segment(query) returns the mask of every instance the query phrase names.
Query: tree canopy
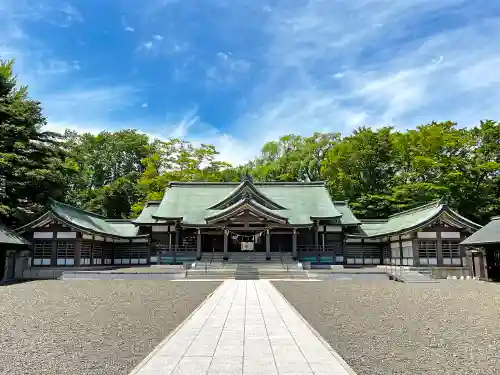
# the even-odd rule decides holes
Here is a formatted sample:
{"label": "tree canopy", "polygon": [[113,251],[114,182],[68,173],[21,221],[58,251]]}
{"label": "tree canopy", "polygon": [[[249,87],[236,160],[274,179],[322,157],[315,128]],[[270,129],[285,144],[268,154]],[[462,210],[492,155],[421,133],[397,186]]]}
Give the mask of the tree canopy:
{"label": "tree canopy", "polygon": [[37,214],[51,197],[114,218],[123,218],[138,215],[147,200],[160,200],[171,181],[238,181],[250,174],[255,181],[325,181],[334,200],[348,200],[357,217],[381,217],[440,198],[445,198],[451,206],[470,219],[484,224],[492,216],[500,213],[500,123],[493,120],[480,121],[475,127],[463,128],[451,121],[433,122],[405,131],[391,127],[377,128],[361,127],[346,135],[335,133],[315,133],[308,137],[290,134],[263,145],[260,155],[244,165],[234,166],[218,160],[218,153],[214,145],[193,143],[176,138],[152,139],[134,129],[80,134],[69,130],[62,134],[44,131],[46,122],[40,103],[29,98],[26,87],[20,87],[12,73],[13,63],[4,61],[0,65],[0,219],[11,225],[23,224]]}

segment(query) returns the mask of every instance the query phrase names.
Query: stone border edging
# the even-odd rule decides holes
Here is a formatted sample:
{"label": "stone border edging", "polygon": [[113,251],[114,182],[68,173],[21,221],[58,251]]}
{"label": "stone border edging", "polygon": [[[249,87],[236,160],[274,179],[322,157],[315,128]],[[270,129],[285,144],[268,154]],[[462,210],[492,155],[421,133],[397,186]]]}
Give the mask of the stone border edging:
{"label": "stone border edging", "polygon": [[313,333],[320,341],[330,352],[334,357],[341,365],[351,375],[358,375],[350,366],[331,346],[309,323],[300,313],[284,296],[270,281],[270,284],[300,318],[305,324]]}
{"label": "stone border edging", "polygon": [[163,346],[184,326],[189,320],[207,301],[213,295],[224,285],[224,281],[213,291],[200,303],[196,309],[195,309],[165,338],[138,364],[129,372],[129,375],[136,375]]}

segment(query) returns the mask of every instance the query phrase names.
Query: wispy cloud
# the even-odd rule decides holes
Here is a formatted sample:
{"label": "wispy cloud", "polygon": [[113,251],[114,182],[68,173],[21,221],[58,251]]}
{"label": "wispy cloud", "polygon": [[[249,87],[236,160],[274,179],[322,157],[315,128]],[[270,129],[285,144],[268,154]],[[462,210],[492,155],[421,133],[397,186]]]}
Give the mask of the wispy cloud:
{"label": "wispy cloud", "polygon": [[[221,151],[221,158],[235,162],[242,162],[257,154],[263,143],[287,133],[309,134],[314,131],[340,131],[346,133],[360,125],[377,126],[391,124],[401,128],[411,127],[433,120],[456,120],[467,126],[485,118],[499,118],[500,48],[495,38],[500,32],[500,3],[489,0],[410,0],[396,2],[392,0],[279,0],[267,1],[241,0],[237,5],[227,0],[200,3],[194,0],[153,0],[144,5],[138,0],[122,2],[127,5],[108,16],[115,21],[121,16],[122,27],[115,30],[124,40],[130,58],[121,50],[124,66],[130,65],[133,74],[125,69],[115,73],[115,66],[98,77],[75,82],[70,79],[84,74],[94,64],[81,56],[59,55],[42,43],[25,26],[35,22],[63,26],[85,22],[82,14],[62,0],[2,0],[0,6],[0,55],[18,57],[16,68],[23,82],[34,83],[31,93],[42,100],[54,127],[68,125],[80,129],[114,128],[135,126],[149,133],[174,134],[196,142],[211,142]],[[150,98],[167,97],[164,109]],[[141,55],[134,54],[130,47],[130,36]],[[98,54],[99,66],[107,57]],[[136,33],[125,38],[124,31]]]}
{"label": "wispy cloud", "polygon": [[245,59],[236,57],[230,52],[217,52],[214,63],[205,70],[207,82],[210,85],[217,85],[217,87],[222,87],[219,85],[231,85],[237,83],[239,78],[251,69],[251,63]]}
{"label": "wispy cloud", "polygon": [[[386,0],[329,1],[312,0],[302,5],[289,6],[283,3],[272,10],[275,15],[266,26],[272,41],[267,52],[268,74],[257,85],[252,107],[235,122],[234,131],[248,129],[244,136],[260,135],[255,147],[282,134],[293,132],[304,134],[322,130],[347,132],[359,125],[394,125],[405,128],[429,121],[453,119],[468,124],[475,123],[486,117],[500,117],[500,111],[491,98],[500,99],[500,90],[496,89],[500,76],[499,70],[494,68],[499,63],[500,47],[491,37],[500,33],[500,12],[480,12],[467,1],[446,1],[414,0],[397,3]],[[446,17],[450,14],[439,28],[428,23],[433,18]],[[464,21],[457,24],[461,16]]]}

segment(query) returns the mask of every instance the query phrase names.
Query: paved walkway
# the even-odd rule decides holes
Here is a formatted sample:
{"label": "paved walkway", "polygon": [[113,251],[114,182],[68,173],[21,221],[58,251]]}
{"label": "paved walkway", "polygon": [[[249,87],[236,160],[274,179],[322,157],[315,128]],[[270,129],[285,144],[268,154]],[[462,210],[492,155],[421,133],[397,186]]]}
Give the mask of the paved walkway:
{"label": "paved walkway", "polygon": [[300,316],[289,305],[269,281],[265,280],[248,281],[226,280],[186,323],[182,326],[131,373],[135,375],[234,375],[277,375],[285,374],[346,375],[355,373],[341,365],[342,360],[318,338]]}

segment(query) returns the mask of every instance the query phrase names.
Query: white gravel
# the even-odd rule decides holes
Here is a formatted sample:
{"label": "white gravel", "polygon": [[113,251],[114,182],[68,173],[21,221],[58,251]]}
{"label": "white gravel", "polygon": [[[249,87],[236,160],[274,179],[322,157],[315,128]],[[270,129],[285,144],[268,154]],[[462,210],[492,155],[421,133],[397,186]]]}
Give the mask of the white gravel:
{"label": "white gravel", "polygon": [[83,375],[105,374],[110,375],[126,374],[156,346],[202,302],[221,282],[121,281],[36,281],[0,287],[0,374],[19,375],[29,374],[46,375],[60,374]]}
{"label": "white gravel", "polygon": [[500,285],[496,284],[455,280],[436,284],[414,285],[385,281],[277,282],[273,283],[289,301],[352,367],[360,375],[390,375],[394,374],[409,375],[496,375],[500,374]]}

